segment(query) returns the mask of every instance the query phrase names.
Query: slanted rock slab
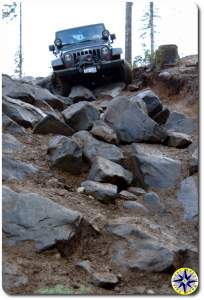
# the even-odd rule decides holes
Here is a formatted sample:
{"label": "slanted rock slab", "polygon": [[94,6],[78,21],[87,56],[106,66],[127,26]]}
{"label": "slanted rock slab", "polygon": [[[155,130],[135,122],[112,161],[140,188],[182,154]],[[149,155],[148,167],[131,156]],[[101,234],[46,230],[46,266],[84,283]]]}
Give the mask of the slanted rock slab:
{"label": "slanted rock slab", "polygon": [[3,113],[20,125],[26,128],[30,127],[33,128],[35,124],[36,124],[43,119],[46,115],[46,114],[39,109],[28,103],[26,103],[20,100],[8,98],[9,97],[5,97],[3,98],[2,109]]}
{"label": "slanted rock slab", "polygon": [[171,112],[164,127],[167,130],[171,130],[171,131],[183,133],[191,135],[192,134],[197,131],[197,121],[181,113],[174,111],[172,112]]}
{"label": "slanted rock slab", "polygon": [[36,134],[50,134],[50,133],[68,136],[72,135],[74,132],[74,130],[69,126],[57,118],[56,116],[50,114],[46,116],[38,123],[37,123],[33,130],[33,133]]}
{"label": "slanted rock slab", "polygon": [[3,198],[2,196],[3,204],[3,210],[2,214],[3,218],[3,243],[10,245],[14,245],[20,241],[35,241],[36,251],[42,251],[57,245],[58,241],[66,241],[69,247],[68,241],[75,235],[77,229],[80,225],[83,216],[77,211],[70,210],[46,198],[34,193],[22,192],[18,193],[13,191],[10,187],[4,186],[3,189]]}
{"label": "slanted rock slab", "polygon": [[10,134],[17,135],[22,135],[26,134],[26,130],[10,118],[7,115],[3,114],[2,117],[2,127],[4,131]]}
{"label": "slanted rock slab", "polygon": [[2,137],[2,152],[6,154],[10,154],[23,151],[23,150],[25,146],[20,142],[13,136],[10,134],[4,134],[3,132]]}
{"label": "slanted rock slab", "polygon": [[38,172],[39,170],[37,167],[32,165],[13,158],[8,157],[7,155],[3,155],[2,158],[2,177],[3,181],[9,182],[14,180],[19,182],[25,179],[30,176],[32,176]]}

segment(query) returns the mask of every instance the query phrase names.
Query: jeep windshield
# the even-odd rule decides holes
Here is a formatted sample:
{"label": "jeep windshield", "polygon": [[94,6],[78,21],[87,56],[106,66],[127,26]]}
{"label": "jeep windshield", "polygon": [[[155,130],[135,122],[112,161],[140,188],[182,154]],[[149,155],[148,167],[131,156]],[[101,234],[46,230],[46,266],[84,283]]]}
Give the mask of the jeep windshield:
{"label": "jeep windshield", "polygon": [[62,45],[69,45],[77,43],[81,43],[91,41],[101,40],[102,38],[102,33],[105,28],[104,24],[95,24],[97,25],[92,25],[74,28],[69,29],[61,31],[56,32],[56,39],[60,39],[62,41]]}

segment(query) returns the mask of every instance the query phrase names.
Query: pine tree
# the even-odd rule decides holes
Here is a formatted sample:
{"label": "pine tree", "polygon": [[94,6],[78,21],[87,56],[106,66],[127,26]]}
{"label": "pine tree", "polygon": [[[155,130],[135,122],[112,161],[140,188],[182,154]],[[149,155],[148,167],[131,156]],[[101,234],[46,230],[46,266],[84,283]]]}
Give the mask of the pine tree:
{"label": "pine tree", "polygon": [[22,66],[23,62],[22,45],[22,6],[21,1],[18,6],[17,2],[14,2],[10,4],[3,4],[2,11],[2,19],[7,19],[7,22],[9,22],[13,20],[14,18],[18,17],[18,15],[17,10],[19,5],[19,32],[20,30],[19,39],[19,46],[17,52],[16,50],[14,61],[15,65],[14,74],[15,74],[20,78],[22,78]]}

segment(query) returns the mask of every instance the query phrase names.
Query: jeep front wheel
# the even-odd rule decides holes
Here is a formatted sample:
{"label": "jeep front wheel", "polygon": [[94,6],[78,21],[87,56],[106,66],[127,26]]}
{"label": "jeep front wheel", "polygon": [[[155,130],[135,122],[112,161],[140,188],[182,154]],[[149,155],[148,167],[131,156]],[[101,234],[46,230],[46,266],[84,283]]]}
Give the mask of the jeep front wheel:
{"label": "jeep front wheel", "polygon": [[125,62],[121,65],[120,70],[120,80],[124,82],[127,85],[131,83],[132,81],[132,69],[130,65],[127,61],[123,61]]}
{"label": "jeep front wheel", "polygon": [[61,96],[67,97],[69,95],[71,88],[70,84],[66,82],[61,79],[55,74],[53,72],[52,79],[52,87],[53,93]]}

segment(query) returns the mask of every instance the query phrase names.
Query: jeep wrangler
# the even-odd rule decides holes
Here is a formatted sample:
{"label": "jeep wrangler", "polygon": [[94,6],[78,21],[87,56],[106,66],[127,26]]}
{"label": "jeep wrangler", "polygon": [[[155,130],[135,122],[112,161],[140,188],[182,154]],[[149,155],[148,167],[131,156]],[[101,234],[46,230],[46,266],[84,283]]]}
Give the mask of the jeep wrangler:
{"label": "jeep wrangler", "polygon": [[125,60],[121,59],[122,49],[112,47],[113,40],[116,38],[115,34],[110,34],[108,30],[105,27],[103,23],[68,29],[56,32],[54,44],[49,46],[49,50],[57,57],[52,62],[53,74],[52,79],[52,83],[57,93],[67,97],[70,90],[70,84],[82,82],[88,82],[100,80],[109,76],[117,77],[118,80],[123,81],[128,85],[132,79],[132,71],[130,65]]}

